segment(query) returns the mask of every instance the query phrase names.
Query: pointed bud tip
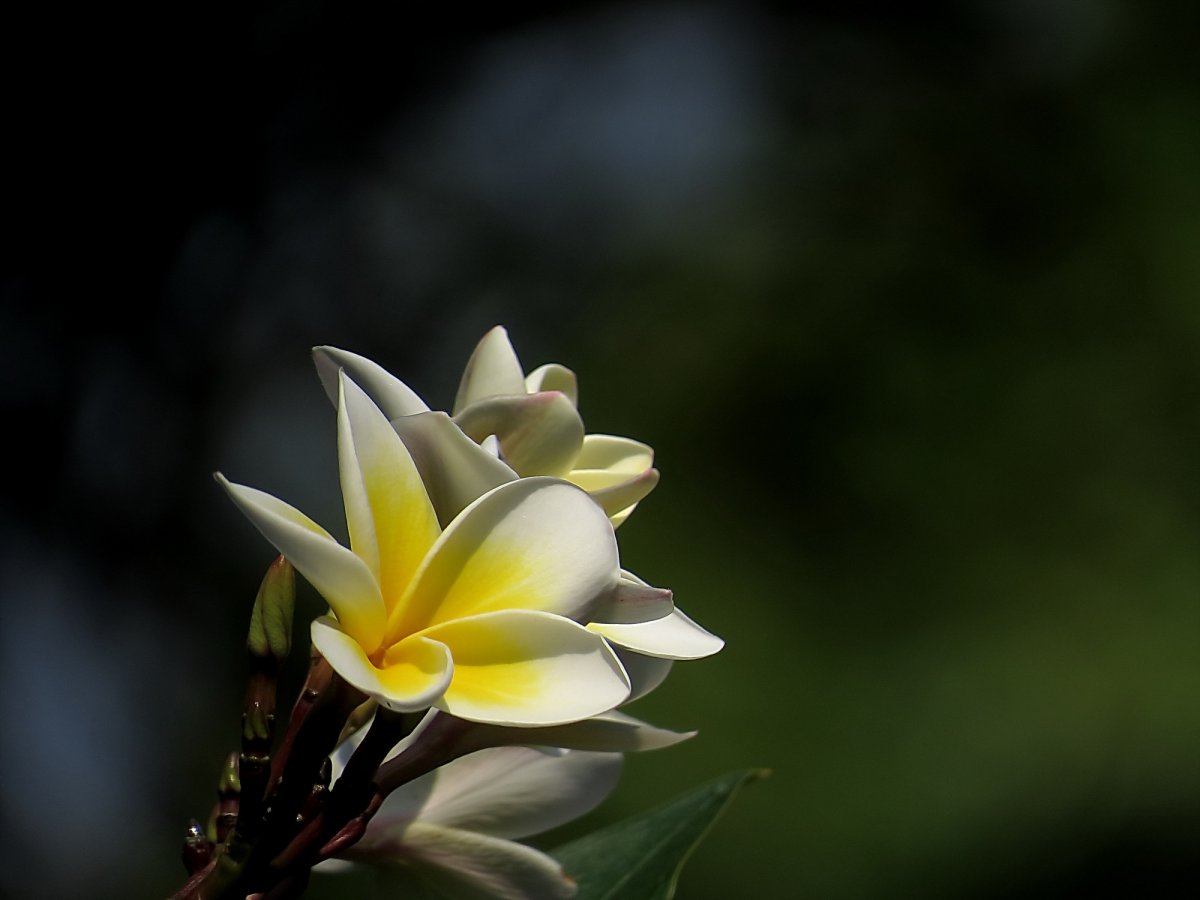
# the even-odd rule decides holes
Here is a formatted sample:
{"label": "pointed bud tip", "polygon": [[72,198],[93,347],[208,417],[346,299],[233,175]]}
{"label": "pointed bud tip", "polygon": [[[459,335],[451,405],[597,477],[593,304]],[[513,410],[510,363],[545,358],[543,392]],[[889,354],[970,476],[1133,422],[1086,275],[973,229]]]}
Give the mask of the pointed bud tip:
{"label": "pointed bud tip", "polygon": [[295,603],[295,569],[284,556],[279,556],[269,566],[261,584],[254,604],[247,640],[247,650],[256,657],[272,659],[279,662],[286,658],[290,651]]}

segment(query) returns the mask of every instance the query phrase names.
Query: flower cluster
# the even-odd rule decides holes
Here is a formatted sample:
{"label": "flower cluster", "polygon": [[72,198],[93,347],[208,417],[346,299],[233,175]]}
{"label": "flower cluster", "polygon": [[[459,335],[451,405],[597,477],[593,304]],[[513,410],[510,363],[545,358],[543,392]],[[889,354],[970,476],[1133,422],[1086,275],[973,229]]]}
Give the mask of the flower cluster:
{"label": "flower cluster", "polygon": [[548,365],[525,375],[503,328],[486,334],[467,364],[451,417],[431,410],[410,388],[369,360],[331,347],[316,348],[318,370],[337,407],[338,458],[350,547],[344,547],[304,514],[268,494],[220,479],[236,504],[327,601],[333,613],[312,623],[312,642],[343,679],[392,710],[413,711],[435,707],[470,721],[517,726],[564,724],[609,711],[628,699],[634,686],[616,647],[662,660],[698,658],[718,651],[722,643],[675,608],[669,591],[654,589],[620,567],[614,529],[658,480],[649,447],[626,438],[586,434],[575,405],[575,375],[562,366]]}
{"label": "flower cluster", "polygon": [[[659,481],[651,447],[628,438],[586,432],[578,410],[575,373],[559,364],[544,365],[526,374],[503,328],[496,327],[474,349],[449,412],[432,410],[411,388],[369,359],[329,346],[314,349],[317,370],[337,413],[338,460],[349,547],[292,506],[263,491],[216,476],[239,509],[328,603],[329,613],[310,623],[315,658],[329,669],[325,693],[341,696],[340,742],[325,777],[330,802],[287,796],[297,780],[278,759],[262,778],[264,797],[311,825],[271,848],[271,872],[342,858],[409,862],[431,871],[431,882],[454,894],[518,898],[569,897],[574,889],[551,859],[510,840],[543,830],[591,809],[614,785],[622,752],[670,744],[689,736],[662,731],[619,712],[618,707],[658,686],[674,661],[711,655],[723,643],[676,608],[670,591],[651,586],[620,566],[616,531]],[[243,850],[242,887],[254,880],[254,852]],[[278,810],[267,809],[248,831],[253,838]]]}

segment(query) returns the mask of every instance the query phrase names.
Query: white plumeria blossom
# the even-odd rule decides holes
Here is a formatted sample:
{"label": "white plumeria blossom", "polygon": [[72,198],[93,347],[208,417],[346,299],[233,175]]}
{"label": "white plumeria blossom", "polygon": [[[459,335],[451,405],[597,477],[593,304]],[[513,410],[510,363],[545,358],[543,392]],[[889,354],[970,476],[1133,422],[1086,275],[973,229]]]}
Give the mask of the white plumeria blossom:
{"label": "white plumeria blossom", "polygon": [[[656,486],[660,475],[653,466],[654,452],[648,445],[629,438],[603,434],[587,434],[577,409],[578,395],[575,373],[560,364],[545,364],[526,375],[504,328],[496,325],[480,341],[467,363],[451,413],[456,424],[476,442],[495,450],[519,476],[545,475],[562,478],[582,487],[599,503],[616,527],[626,520],[637,504]],[[414,391],[370,360],[329,346],[314,349],[319,372],[332,399],[336,394],[336,372],[344,367],[378,402],[391,419],[430,411],[428,407]]]}
{"label": "white plumeria blossom", "polygon": [[[543,832],[586,814],[602,801],[615,787],[622,767],[622,754],[511,746],[481,750],[454,761],[393,791],[384,801],[360,840],[342,854],[344,860],[377,865],[409,867],[443,894],[455,900],[567,900],[576,894],[575,884],[556,861],[545,854],[513,840]],[[333,755],[335,777],[340,773],[357,741],[353,738],[345,742]],[[339,872],[349,863],[331,859],[318,865],[317,872]]]}
{"label": "white plumeria blossom", "polygon": [[[320,346],[313,351],[318,371],[328,391],[337,372],[343,371],[364,384],[397,433],[415,461],[439,521],[448,522],[481,495],[506,483],[524,481],[511,467],[466,436],[444,412],[434,412],[404,383],[370,360],[347,351]],[[629,650],[655,659],[638,659],[623,651],[621,658],[629,669],[646,670],[645,682],[659,683],[669,667],[663,660],[697,659],[717,653],[725,644],[674,606],[670,592],[651,587],[630,572],[622,570],[614,601],[593,609],[588,629]],[[495,349],[497,338],[480,345],[493,349],[472,358],[483,358],[485,371],[492,365],[493,356],[500,360],[495,366],[502,369],[507,355]],[[463,384],[479,380],[470,366]],[[636,697],[646,693],[634,684]],[[503,334],[503,329],[493,329],[488,335]],[[515,377],[510,369],[509,381]]]}
{"label": "white plumeria blossom", "polygon": [[615,536],[605,515],[579,487],[550,477],[504,480],[473,496],[442,524],[411,453],[379,407],[344,373],[338,380],[338,458],[350,543],[346,549],[316,523],[275,496],[218,478],[242,512],[321,594],[333,612],[312,622],[312,642],[340,676],[390,709],[412,712],[434,706],[469,721],[526,727],[560,725],[612,710],[630,695],[630,680],[605,638],[584,626],[596,606],[609,600],[621,583]]}

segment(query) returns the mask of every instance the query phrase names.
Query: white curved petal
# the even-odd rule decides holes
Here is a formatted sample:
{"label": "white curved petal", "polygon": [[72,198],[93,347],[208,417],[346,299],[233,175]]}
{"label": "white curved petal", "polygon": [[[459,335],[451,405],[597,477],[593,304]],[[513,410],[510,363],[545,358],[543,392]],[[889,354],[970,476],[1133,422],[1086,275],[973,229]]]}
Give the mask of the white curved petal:
{"label": "white curved petal", "polygon": [[614,644],[613,648],[617,655],[631,682],[631,694],[626,703],[631,703],[656,689],[668,676],[674,664],[674,660],[639,653]]}
{"label": "white curved petal", "polygon": [[556,726],[533,728],[506,728],[494,726],[479,726],[482,732],[477,735],[478,740],[494,746],[520,744],[620,753],[645,751],[672,746],[695,736],[696,732],[676,732],[660,728],[614,710],[577,722]]}
{"label": "white curved petal", "polygon": [[622,646],[648,655],[677,660],[702,658],[716,653],[725,645],[723,640],[707,631],[676,608],[671,615],[658,619],[634,624],[614,624],[590,623],[587,628]]}
{"label": "white curved petal", "polygon": [[392,425],[409,451],[419,471],[440,524],[444,528],[467,506],[491,489],[519,477],[508,465],[470,438],[444,412],[428,412],[393,420]]}
{"label": "white curved petal", "polygon": [[[414,786],[424,784],[424,778],[417,778],[394,790],[385,797],[379,815],[390,812],[392,817],[414,818],[424,802],[432,783],[425,784],[425,790],[418,790]],[[329,756],[332,764],[331,784],[336,784],[349,759],[365,737],[368,729],[374,720],[372,719],[346,737]],[[430,708],[409,734],[398,742],[384,757],[383,762],[388,762],[407,751],[422,738],[422,734],[436,717],[446,715],[438,710]]]}
{"label": "white curved petal", "polygon": [[629,680],[611,648],[602,638],[569,619],[539,611],[510,609],[447,622],[424,631],[424,635],[449,647],[454,660],[454,677],[436,706],[467,721],[519,726],[555,725],[582,719],[615,708],[627,698],[630,688]]}
{"label": "white curved petal", "polygon": [[377,584],[383,585],[380,575],[379,543],[376,534],[370,500],[365,482],[357,460],[353,435],[344,394],[345,374],[339,370],[337,378],[337,437],[339,472],[339,480],[351,549],[369,568]]}
{"label": "white curved petal", "polygon": [[337,615],[342,627],[372,652],[378,645],[386,618],[382,596],[375,578],[365,562],[349,550],[341,546],[325,531],[293,507],[264,492],[230,482],[217,472],[216,478],[239,508],[261,532],[321,594]]}
{"label": "white curved petal", "polygon": [[339,467],[353,551],[375,566],[385,606],[390,610],[407,589],[417,569],[441,532],[419,471],[404,444],[382,412],[343,371],[340,377],[338,424]]}
{"label": "white curved petal", "polygon": [[312,643],[325,658],[337,674],[354,687],[375,698],[380,704],[397,711],[408,712],[426,709],[439,699],[452,679],[454,667],[450,652],[442,643],[416,635],[388,651],[383,667],[377,667],[368,657],[356,640],[339,627],[339,623],[327,616],[313,620],[311,628]]}
{"label": "white curved petal", "polygon": [[313,347],[313,357],[321,382],[331,402],[336,406],[338,402],[339,388],[338,370],[343,368],[356,383],[362,386],[388,418],[417,414],[430,409],[423,400],[405,384],[373,361],[353,353],[328,346]]}
{"label": "white curved petal", "polygon": [[605,511],[616,527],[625,521],[639,502],[647,496],[657,485],[660,479],[660,474],[657,469],[649,468],[633,476],[611,470],[582,469],[573,468],[564,478],[584,489]]}
{"label": "white curved petal", "polygon": [[515,746],[484,749],[449,763],[434,773],[433,786],[419,815],[422,823],[467,829],[500,838],[516,839],[547,831],[589,813],[616,787],[624,758],[619,753],[601,753]]}
{"label": "white curved petal", "polygon": [[367,728],[365,726],[353,732],[335,748],[330,755],[331,767],[330,785],[334,785],[340,777],[353,753],[361,743],[366,733]]}
{"label": "white curved petal", "polygon": [[530,394],[545,391],[559,391],[566,395],[574,405],[578,405],[578,392],[576,375],[572,370],[559,364],[550,363],[542,365],[531,372],[525,379],[525,391]]}
{"label": "white curved petal", "polygon": [[553,390],[535,394],[514,394],[489,397],[470,403],[456,413],[454,420],[467,435],[480,443],[492,434],[498,439],[502,458],[521,476],[548,475],[561,476],[570,471],[584,439],[584,426],[576,408],[565,394]]}
{"label": "white curved petal", "polygon": [[395,839],[364,844],[366,837],[347,854],[354,859],[393,860],[411,865],[442,894],[452,900],[568,900],[576,894],[576,886],[557,862],[545,854],[528,846],[467,831],[415,822]]}
{"label": "white curved petal", "polygon": [[458,390],[452,412],[456,414],[469,404],[491,396],[525,393],[524,373],[503,326],[495,326],[483,337],[468,360]]}
{"label": "white curved petal", "polygon": [[330,858],[321,861],[312,867],[312,871],[325,875],[337,875],[348,874],[360,868],[359,864],[346,860],[334,858]]}
{"label": "white curved petal", "polygon": [[634,504],[609,515],[611,525],[614,529],[619,529],[628,519],[636,508],[637,504]]}
{"label": "white curved petal", "polygon": [[603,434],[589,434],[584,440],[576,464],[576,468],[583,469],[604,470],[632,475],[639,473],[653,466],[654,452],[650,445],[625,437]]}
{"label": "white curved petal", "polygon": [[424,566],[415,576],[411,593],[392,611],[387,630],[388,642],[431,625],[486,612],[507,609],[534,609],[580,619],[617,584],[618,559],[615,535],[603,513],[581,490],[565,482],[547,478],[529,478],[506,483],[490,491],[466,509],[447,528],[427,556]]}
{"label": "white curved petal", "polygon": [[626,577],[624,572],[610,595],[596,605],[589,617],[591,621],[607,624],[631,624],[655,620],[671,614],[674,610],[673,595],[669,589],[656,588],[635,577]]}

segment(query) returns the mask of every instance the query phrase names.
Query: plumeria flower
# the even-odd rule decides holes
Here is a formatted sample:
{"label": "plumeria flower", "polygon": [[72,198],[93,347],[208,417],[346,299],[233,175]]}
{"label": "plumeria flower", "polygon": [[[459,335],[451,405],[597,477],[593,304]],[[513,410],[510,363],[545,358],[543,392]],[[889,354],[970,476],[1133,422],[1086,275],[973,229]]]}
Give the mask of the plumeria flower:
{"label": "plumeria flower", "polygon": [[[483,337],[467,363],[452,410],[453,421],[480,445],[495,447],[501,459],[520,476],[545,475],[559,477],[583,487],[608,514],[615,528],[625,521],[636,506],[657,484],[660,474],[653,467],[653,450],[647,445],[625,437],[586,433],[577,409],[578,397],[576,375],[561,364],[545,364],[526,375],[503,327],[496,326]],[[338,368],[344,368],[361,383],[392,419],[430,411],[428,406],[411,389],[369,360],[334,347],[317,347],[314,353],[322,379],[333,398]]]}
{"label": "plumeria flower", "polygon": [[[549,830],[592,811],[616,786],[622,765],[622,754],[513,746],[482,750],[454,761],[391,792],[369,823],[361,839],[337,858],[317,865],[315,872],[343,872],[352,862],[411,869],[444,896],[461,900],[566,900],[576,894],[575,884],[556,861],[545,854],[513,840]],[[346,740],[333,756],[335,777],[343,768],[357,741]]]}
{"label": "plumeria flower", "polygon": [[242,512],[322,595],[333,612],[312,622],[312,642],[344,680],[394,711],[417,711],[433,706],[469,721],[524,727],[565,724],[613,709],[630,695],[630,679],[604,637],[584,625],[622,589],[615,536],[603,512],[577,486],[551,478],[506,479],[473,497],[442,524],[411,454],[382,411],[343,373],[338,382],[338,458],[350,544],[347,549],[300,511],[264,492],[218,478]]}
{"label": "plumeria flower", "polygon": [[[424,482],[439,521],[448,522],[480,496],[502,484],[519,479],[516,471],[472,440],[443,412],[432,412],[408,386],[374,362],[348,352],[320,346],[313,351],[318,370],[328,389],[336,364],[360,380],[392,424],[412,456]],[[588,628],[618,646],[619,655],[628,672],[638,669],[642,683],[656,683],[666,676],[670,660],[697,659],[717,653],[724,643],[674,606],[671,592],[652,587],[624,569],[610,602],[594,608]]]}

